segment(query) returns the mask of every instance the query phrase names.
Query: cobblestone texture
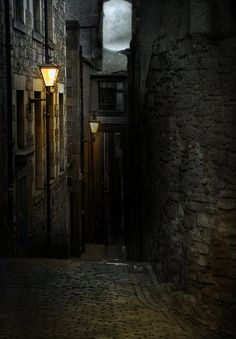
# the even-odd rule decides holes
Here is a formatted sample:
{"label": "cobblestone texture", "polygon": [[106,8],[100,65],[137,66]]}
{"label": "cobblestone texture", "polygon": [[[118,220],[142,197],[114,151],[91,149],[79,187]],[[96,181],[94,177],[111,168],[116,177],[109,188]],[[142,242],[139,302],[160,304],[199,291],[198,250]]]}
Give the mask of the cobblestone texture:
{"label": "cobblestone texture", "polygon": [[208,338],[215,338],[212,334],[202,333],[196,328],[191,327],[175,315],[170,312],[164,302],[160,292],[163,291],[155,278],[149,265],[121,261],[117,259],[111,259],[113,252],[108,258],[103,257],[101,261],[87,261],[98,259],[93,256],[85,256],[82,261],[75,259],[66,260],[38,259],[0,259],[0,266],[1,271],[0,284],[0,339],[24,338],[33,339],[52,338],[56,339],[91,338],[101,339],[122,338],[189,338],[193,339]]}

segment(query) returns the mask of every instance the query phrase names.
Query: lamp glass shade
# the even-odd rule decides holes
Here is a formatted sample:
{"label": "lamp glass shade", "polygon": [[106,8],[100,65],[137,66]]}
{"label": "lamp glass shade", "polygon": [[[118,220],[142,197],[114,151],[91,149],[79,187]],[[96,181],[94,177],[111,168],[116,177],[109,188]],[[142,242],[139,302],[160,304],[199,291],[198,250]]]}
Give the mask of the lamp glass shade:
{"label": "lamp glass shade", "polygon": [[97,133],[99,125],[99,121],[90,121],[90,125],[91,133],[93,134]]}
{"label": "lamp glass shade", "polygon": [[44,82],[46,87],[53,87],[55,85],[58,75],[59,71],[59,67],[57,66],[51,65],[47,65],[45,66],[41,66],[41,71]]}

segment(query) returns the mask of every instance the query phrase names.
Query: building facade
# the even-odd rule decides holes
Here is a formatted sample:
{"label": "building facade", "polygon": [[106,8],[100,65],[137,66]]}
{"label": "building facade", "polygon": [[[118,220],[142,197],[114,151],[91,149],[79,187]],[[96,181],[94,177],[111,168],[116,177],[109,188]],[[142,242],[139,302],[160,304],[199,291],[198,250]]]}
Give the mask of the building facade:
{"label": "building facade", "polygon": [[66,81],[67,95],[67,99],[66,103],[67,107],[67,132],[68,176],[68,181],[70,196],[70,214],[71,236],[71,253],[74,255],[79,255],[82,251],[82,224],[83,220],[82,211],[82,197],[83,161],[81,161],[83,156],[82,151],[82,134],[83,130],[82,107],[83,103],[82,98],[82,91],[83,87],[82,82],[82,59],[80,43],[80,27],[78,21],[68,21],[66,23],[66,73],[67,77]]}
{"label": "building facade", "polygon": [[[71,0],[66,3],[66,14],[68,26],[71,22],[77,22],[80,28],[81,62],[82,71],[81,77],[81,94],[82,104],[72,109],[74,116],[80,116],[81,122],[78,130],[74,123],[74,140],[81,140],[80,144],[81,164],[80,207],[82,217],[80,222],[82,244],[96,242],[110,244],[115,242],[123,244],[124,238],[124,149],[126,149],[127,137],[126,131],[127,127],[127,74],[123,71],[112,74],[111,68],[107,71],[102,69],[103,50],[102,45],[103,1],[75,1]],[[97,135],[91,135],[89,123],[91,116],[95,113],[100,122],[99,129]],[[72,100],[76,101],[77,94],[75,89]],[[76,82],[76,73],[72,71],[72,77]],[[71,61],[75,68],[76,61]],[[77,180],[72,178],[72,183]]]}
{"label": "building facade", "polygon": [[66,20],[78,21],[80,26],[80,42],[83,52],[83,56],[88,60],[93,63],[96,69],[101,69],[102,61],[102,6],[103,0],[67,0],[66,3]]}
{"label": "building facade", "polygon": [[67,42],[67,104],[68,118],[67,122],[68,142],[67,146],[69,157],[68,161],[69,171],[68,170],[70,184],[71,210],[71,244],[72,254],[76,255],[80,255],[84,250],[85,243],[88,242],[88,230],[92,227],[93,219],[93,211],[91,201],[92,194],[91,173],[91,135],[89,125],[89,121],[91,114],[91,97],[90,76],[93,71],[100,68],[102,59],[101,44],[101,4],[101,0],[85,1],[80,1],[68,0],[66,4]]}
{"label": "building facade", "polygon": [[[5,112],[8,117],[8,126],[7,145],[13,145],[8,150],[8,174],[4,173],[2,178],[10,177],[8,188],[12,193],[12,203],[8,202],[11,209],[12,220],[8,221],[9,240],[12,244],[13,254],[20,255],[28,254],[41,255],[49,251],[53,255],[68,255],[69,221],[67,210],[68,201],[67,194],[66,165],[67,165],[65,144],[66,140],[65,114],[65,4],[63,0],[53,1],[15,1],[5,1],[6,10],[5,15],[5,35],[1,41],[7,40],[6,53],[10,58],[7,65],[6,82],[8,86],[8,106]],[[46,112],[46,97],[45,88],[40,71],[40,66],[49,60],[60,65],[60,77],[53,93],[48,94],[48,111]],[[47,149],[50,149],[50,204],[51,226],[48,230],[47,206],[46,169],[48,164],[46,160]],[[49,138],[46,142],[46,114],[49,116]],[[47,249],[47,239],[50,240],[50,249]],[[5,13],[3,7],[1,13]]]}
{"label": "building facade", "polygon": [[111,245],[118,244],[123,245],[126,243],[125,224],[125,181],[127,154],[127,72],[120,72],[111,74],[98,72],[91,75],[91,112],[95,112],[100,122],[98,135],[92,140],[93,172],[92,180],[93,186],[93,201],[95,213],[95,219],[93,223],[92,238],[96,241],[106,243]]}
{"label": "building facade", "polygon": [[12,207],[12,187],[11,176],[8,175],[12,164],[12,158],[7,146],[12,144],[7,141],[11,139],[9,124],[11,121],[10,113],[8,110],[9,101],[11,101],[11,96],[8,95],[8,89],[10,86],[10,81],[7,82],[7,74],[11,65],[9,63],[10,46],[7,43],[10,34],[10,30],[6,28],[6,21],[9,11],[9,6],[6,5],[5,2],[1,2],[0,7],[0,24],[1,22],[0,31],[1,38],[0,45],[0,89],[1,87],[0,96],[0,146],[0,160],[1,158],[0,171],[1,178],[0,185],[0,201],[1,224],[0,231],[0,254],[5,255],[12,250],[11,243],[13,236],[13,228],[9,229],[8,225],[12,223],[11,211]]}
{"label": "building facade", "polygon": [[144,240],[139,243],[144,258],[151,262],[160,280],[173,284],[176,288],[194,296],[192,300],[188,298],[187,314],[221,331],[235,333],[234,325],[235,301],[235,174],[235,110],[236,70],[234,61],[236,56],[235,9],[233,2],[216,2],[214,8],[210,1],[184,1],[180,3],[176,1],[141,1],[135,5],[134,34],[132,44],[132,71],[131,84],[134,108],[138,107],[138,114],[132,109],[131,114],[133,125],[138,127],[136,131],[131,130],[131,135],[139,133],[143,144],[138,145],[134,163],[140,162],[142,166],[141,176],[143,184],[139,192],[136,208],[141,206],[143,227],[139,227],[139,237]]}

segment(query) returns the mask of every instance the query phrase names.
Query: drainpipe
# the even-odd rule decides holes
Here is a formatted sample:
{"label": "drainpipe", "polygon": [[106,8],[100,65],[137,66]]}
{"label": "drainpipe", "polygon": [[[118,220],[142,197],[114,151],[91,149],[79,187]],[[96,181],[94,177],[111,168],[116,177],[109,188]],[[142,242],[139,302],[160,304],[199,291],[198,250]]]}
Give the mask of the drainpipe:
{"label": "drainpipe", "polygon": [[81,151],[80,149],[81,155],[80,164],[82,177],[81,192],[81,240],[82,252],[86,251],[85,250],[85,238],[84,219],[85,199],[84,195],[85,193],[85,189],[84,184],[85,186],[84,175],[84,101],[83,99],[84,95],[84,91],[83,70],[83,61],[82,46],[80,46],[80,93],[81,101],[80,100],[81,108],[80,106],[81,113],[81,136],[80,145]]}
{"label": "drainpipe", "polygon": [[[5,0],[5,12],[6,34],[6,61],[7,83],[7,132],[8,154],[8,198],[7,196],[8,204],[8,235],[16,231],[14,227],[13,208],[13,182],[14,184],[13,175],[13,144],[12,121],[13,116],[12,101],[12,74],[11,53],[12,49],[11,40],[11,32],[10,9],[10,0]],[[7,245],[7,251],[12,252],[8,254],[13,254],[11,249],[8,248],[13,245],[10,244],[8,238]]]}
{"label": "drainpipe", "polygon": [[48,63],[49,61],[49,46],[48,29],[48,4],[47,0],[44,0],[44,20],[45,36],[45,62]]}

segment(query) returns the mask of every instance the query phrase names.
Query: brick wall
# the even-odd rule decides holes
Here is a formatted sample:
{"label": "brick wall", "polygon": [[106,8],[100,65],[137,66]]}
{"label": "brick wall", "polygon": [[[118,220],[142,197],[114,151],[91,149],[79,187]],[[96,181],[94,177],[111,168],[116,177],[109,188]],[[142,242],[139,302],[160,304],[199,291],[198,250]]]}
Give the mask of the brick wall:
{"label": "brick wall", "polygon": [[[151,261],[158,276],[162,281],[171,282],[178,288],[194,295],[202,308],[197,316],[208,322],[212,320],[216,328],[233,332],[235,308],[235,280],[236,254],[235,250],[236,188],[235,154],[236,150],[235,98],[236,82],[236,69],[234,60],[236,56],[235,16],[233,2],[217,2],[214,7],[210,1],[182,1],[177,5],[172,1],[156,1],[155,8],[158,15],[155,19],[144,24],[142,34],[136,37],[141,45],[143,35],[154,29],[156,35],[150,55],[151,59],[146,78],[144,108],[142,116],[142,155],[144,186],[143,195],[144,250],[146,258]],[[149,18],[147,7],[145,16],[142,20]],[[143,21],[138,25],[141,31]]]}

